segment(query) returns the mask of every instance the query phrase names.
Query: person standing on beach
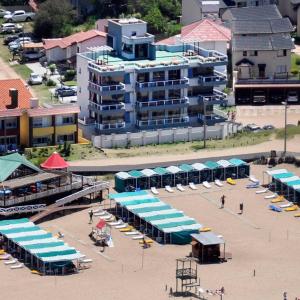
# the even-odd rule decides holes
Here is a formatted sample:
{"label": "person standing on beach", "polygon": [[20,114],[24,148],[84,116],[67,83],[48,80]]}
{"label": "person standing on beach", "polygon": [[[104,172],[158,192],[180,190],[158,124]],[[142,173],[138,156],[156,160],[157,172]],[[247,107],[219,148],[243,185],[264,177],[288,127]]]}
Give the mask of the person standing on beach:
{"label": "person standing on beach", "polygon": [[92,209],[89,213],[90,221],[89,219],[89,223],[90,225],[93,221],[93,211]]}
{"label": "person standing on beach", "polygon": [[225,202],[225,195],[222,195],[221,200],[221,207],[219,208],[224,208]]}
{"label": "person standing on beach", "polygon": [[243,214],[244,206],[242,201],[240,204],[240,214]]}

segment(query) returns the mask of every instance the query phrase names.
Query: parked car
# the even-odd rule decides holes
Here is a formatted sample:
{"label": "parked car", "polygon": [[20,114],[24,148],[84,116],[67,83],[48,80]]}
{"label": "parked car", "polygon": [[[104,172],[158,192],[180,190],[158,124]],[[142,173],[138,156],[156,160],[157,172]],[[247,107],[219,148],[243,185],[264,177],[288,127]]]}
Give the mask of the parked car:
{"label": "parked car", "polygon": [[21,58],[23,62],[34,61],[40,60],[41,58],[45,56],[45,53],[41,51],[26,51],[28,52],[24,52],[21,54]]}
{"label": "parked car", "polygon": [[9,43],[8,47],[10,51],[13,51],[20,50],[24,44],[30,43],[32,42],[31,38],[27,37],[21,37],[23,38],[18,38],[18,39],[10,43]]}
{"label": "parked car", "polygon": [[275,128],[272,124],[268,124],[268,125],[263,126],[263,130],[274,130]]}
{"label": "parked car", "polygon": [[32,21],[35,17],[35,13],[30,12],[26,12],[23,10],[18,10],[14,12],[9,14],[4,15],[4,17],[3,17],[5,22],[19,22]]}
{"label": "parked car", "polygon": [[253,93],[253,104],[264,104],[266,101],[266,94],[264,90],[255,90]]}
{"label": "parked car", "polygon": [[298,92],[296,91],[289,91],[287,94],[287,102],[292,103],[298,102]]}
{"label": "parked car", "polygon": [[16,34],[12,35],[9,35],[4,38],[3,43],[5,45],[7,45],[12,42],[18,39],[20,37]]}
{"label": "parked car", "polygon": [[55,89],[55,94],[54,92],[55,97],[66,97],[75,96],[77,95],[77,91],[72,88],[65,86],[63,86]]}
{"label": "parked car", "polygon": [[2,18],[6,15],[11,14],[11,12],[4,9],[0,9],[0,18]]}
{"label": "parked car", "polygon": [[5,23],[1,25],[1,33],[6,33],[4,34],[11,33],[16,33],[22,31],[23,27],[22,25],[11,23]]}
{"label": "parked car", "polygon": [[259,132],[261,129],[259,126],[253,123],[251,124],[249,124],[244,127],[245,130],[248,131],[255,132]]}
{"label": "parked car", "polygon": [[28,81],[28,84],[33,85],[37,85],[42,84],[43,80],[41,75],[40,77],[40,75],[35,73],[31,73],[30,77]]}

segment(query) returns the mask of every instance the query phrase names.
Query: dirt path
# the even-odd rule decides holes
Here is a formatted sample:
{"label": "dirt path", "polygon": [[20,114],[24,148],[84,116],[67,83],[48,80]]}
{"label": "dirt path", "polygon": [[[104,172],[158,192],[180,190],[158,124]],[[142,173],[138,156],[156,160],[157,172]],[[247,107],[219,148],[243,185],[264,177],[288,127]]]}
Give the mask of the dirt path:
{"label": "dirt path", "polygon": [[0,56],[0,79],[13,79],[21,77],[10,67],[10,65],[3,61],[3,60]]}
{"label": "dirt path", "polygon": [[[71,166],[108,166],[125,165],[129,165],[138,166],[139,164],[154,163],[162,163],[167,164],[168,161],[175,161],[215,157],[218,156],[233,156],[246,153],[248,154],[273,150],[273,149],[278,151],[283,150],[283,140],[273,140],[256,145],[244,147],[240,147],[224,149],[212,150],[205,150],[183,154],[173,154],[146,156],[123,158],[106,158],[95,160],[84,160],[69,162]],[[293,139],[288,141],[287,147],[288,151],[293,152],[300,152],[300,136],[298,136]]]}

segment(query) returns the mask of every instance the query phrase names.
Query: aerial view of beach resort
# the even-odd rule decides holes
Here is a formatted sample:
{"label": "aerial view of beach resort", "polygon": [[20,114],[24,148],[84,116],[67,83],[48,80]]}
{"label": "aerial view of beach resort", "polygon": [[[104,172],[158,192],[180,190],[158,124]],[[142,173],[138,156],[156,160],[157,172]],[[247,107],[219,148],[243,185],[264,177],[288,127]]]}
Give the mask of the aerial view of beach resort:
{"label": "aerial view of beach resort", "polygon": [[300,300],[300,102],[300,0],[0,0],[0,300],[170,300],[237,300]]}

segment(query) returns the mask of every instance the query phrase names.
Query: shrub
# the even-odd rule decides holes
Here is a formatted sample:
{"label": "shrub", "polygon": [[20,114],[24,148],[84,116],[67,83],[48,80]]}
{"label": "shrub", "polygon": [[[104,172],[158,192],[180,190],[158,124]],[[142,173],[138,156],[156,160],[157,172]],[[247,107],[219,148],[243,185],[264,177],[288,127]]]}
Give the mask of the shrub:
{"label": "shrub", "polygon": [[50,87],[55,86],[56,86],[56,83],[51,79],[49,79],[46,83],[46,85]]}
{"label": "shrub", "polygon": [[293,75],[297,75],[299,73],[298,69],[294,68],[292,70],[291,68],[291,72]]}
{"label": "shrub", "polygon": [[56,65],[55,64],[51,64],[50,66],[49,64],[49,69],[52,75],[54,73],[56,69]]}
{"label": "shrub", "polygon": [[300,57],[296,57],[295,62],[296,65],[300,65]]}
{"label": "shrub", "polygon": [[76,71],[72,69],[68,70],[67,70],[64,76],[64,80],[67,81],[73,80],[76,74]]}

